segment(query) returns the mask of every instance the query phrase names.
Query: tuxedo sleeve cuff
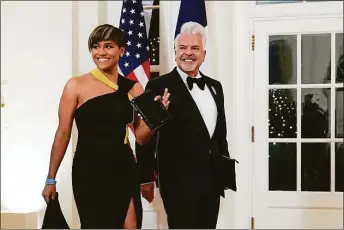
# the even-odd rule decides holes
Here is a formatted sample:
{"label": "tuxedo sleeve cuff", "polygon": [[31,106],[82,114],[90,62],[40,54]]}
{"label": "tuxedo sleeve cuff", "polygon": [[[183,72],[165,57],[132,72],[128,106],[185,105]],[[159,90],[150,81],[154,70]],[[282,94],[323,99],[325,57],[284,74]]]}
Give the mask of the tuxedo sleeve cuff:
{"label": "tuxedo sleeve cuff", "polygon": [[155,182],[153,181],[151,182],[140,183],[142,184],[140,185],[150,184]]}

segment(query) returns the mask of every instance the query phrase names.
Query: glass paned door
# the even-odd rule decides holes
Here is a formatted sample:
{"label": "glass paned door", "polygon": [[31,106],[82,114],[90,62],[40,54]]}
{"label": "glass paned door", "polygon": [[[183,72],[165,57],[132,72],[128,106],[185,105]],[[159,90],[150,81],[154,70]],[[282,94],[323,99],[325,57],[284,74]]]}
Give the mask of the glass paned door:
{"label": "glass paned door", "polygon": [[[253,184],[254,214],[257,228],[343,228],[343,180],[344,170],[343,123],[343,78],[344,74],[343,41],[343,32],[342,17],[334,18],[295,19],[291,20],[254,21],[255,47],[253,54],[253,79],[254,83],[253,106],[253,118],[255,130],[255,141],[253,148]],[[326,220],[326,216],[332,217]]]}

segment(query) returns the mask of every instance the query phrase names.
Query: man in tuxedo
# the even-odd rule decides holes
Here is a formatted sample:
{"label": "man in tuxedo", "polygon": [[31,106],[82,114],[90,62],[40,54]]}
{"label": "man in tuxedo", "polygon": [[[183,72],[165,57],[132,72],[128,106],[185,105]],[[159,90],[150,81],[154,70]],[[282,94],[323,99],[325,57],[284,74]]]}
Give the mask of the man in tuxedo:
{"label": "man in tuxedo", "polygon": [[[194,21],[183,24],[180,34],[175,38],[175,58],[177,66],[169,73],[150,80],[146,86],[146,90],[153,90],[158,95],[163,95],[165,88],[171,93],[169,110],[173,118],[156,133],[156,149],[155,154],[157,165],[159,189],[167,215],[169,228],[179,228],[184,229],[189,228],[216,228],[219,210],[220,196],[224,196],[224,190],[229,188],[235,190],[235,184],[229,187],[224,185],[222,172],[219,166],[220,158],[229,158],[228,146],[226,138],[226,121],[224,107],[224,97],[221,83],[202,74],[199,69],[204,60],[206,53],[205,49],[206,37],[204,27]],[[235,174],[227,175],[235,180]]]}

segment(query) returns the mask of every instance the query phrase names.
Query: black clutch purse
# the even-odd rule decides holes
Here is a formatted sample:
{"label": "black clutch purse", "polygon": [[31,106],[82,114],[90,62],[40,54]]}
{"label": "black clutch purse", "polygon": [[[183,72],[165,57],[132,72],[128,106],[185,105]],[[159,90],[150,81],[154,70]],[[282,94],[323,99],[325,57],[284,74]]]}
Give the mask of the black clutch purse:
{"label": "black clutch purse", "polygon": [[160,101],[154,101],[154,99],[157,95],[152,91],[148,90],[146,91],[140,95],[134,98],[130,101],[132,106],[134,109],[139,115],[151,130],[155,131],[161,127],[165,124],[171,119],[171,115],[168,111]]}

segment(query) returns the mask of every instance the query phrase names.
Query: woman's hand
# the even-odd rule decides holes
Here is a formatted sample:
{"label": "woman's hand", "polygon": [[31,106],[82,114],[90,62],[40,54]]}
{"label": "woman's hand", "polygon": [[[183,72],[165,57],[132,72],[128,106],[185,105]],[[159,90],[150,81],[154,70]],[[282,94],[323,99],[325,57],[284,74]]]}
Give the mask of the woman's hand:
{"label": "woman's hand", "polygon": [[43,190],[42,195],[44,199],[46,202],[47,203],[49,202],[50,196],[52,200],[54,200],[56,195],[56,185],[48,184],[46,184]]}
{"label": "woman's hand", "polygon": [[170,105],[169,96],[170,98],[170,93],[169,93],[167,88],[165,88],[164,95],[161,97],[160,95],[155,97],[154,99],[155,101],[160,100],[166,109],[168,109],[169,103]]}

